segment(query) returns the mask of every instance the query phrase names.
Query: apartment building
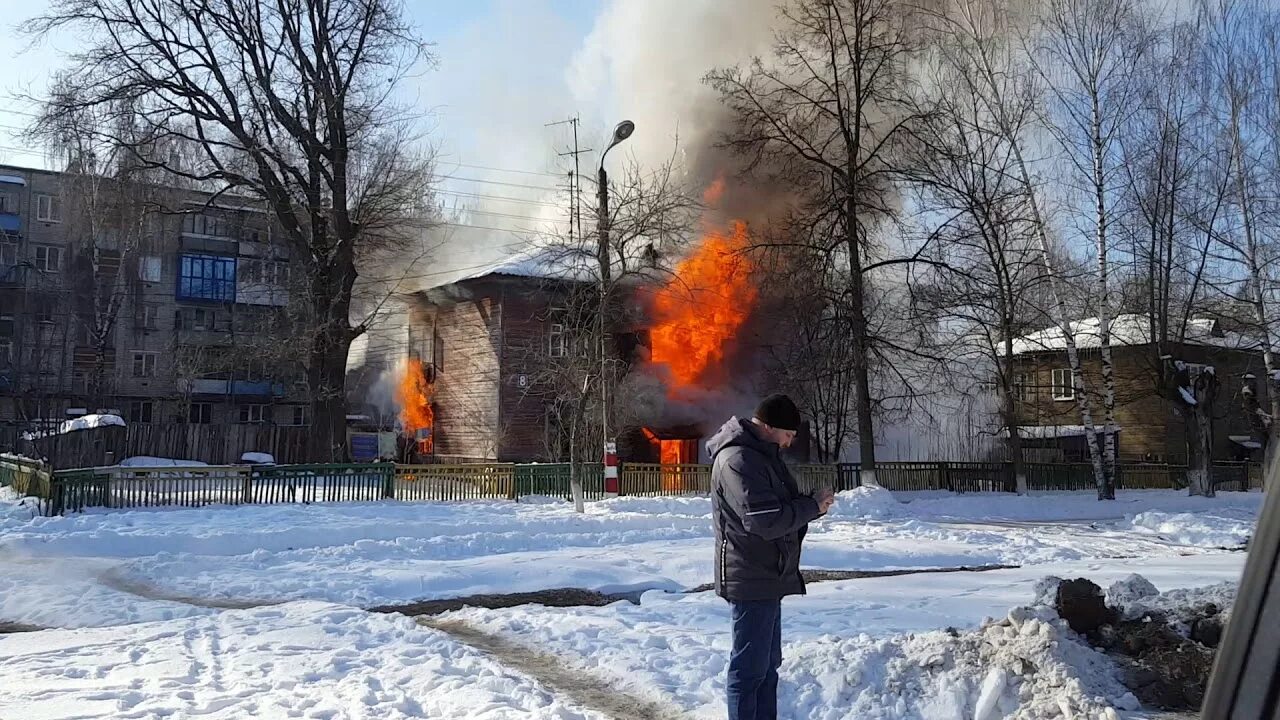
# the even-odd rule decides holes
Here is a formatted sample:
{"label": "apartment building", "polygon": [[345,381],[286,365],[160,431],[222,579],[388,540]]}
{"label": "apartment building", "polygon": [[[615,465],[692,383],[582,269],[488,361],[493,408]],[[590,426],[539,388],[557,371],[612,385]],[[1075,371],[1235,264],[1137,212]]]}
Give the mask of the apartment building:
{"label": "apartment building", "polygon": [[267,215],[252,202],[227,196],[213,198],[198,192],[125,183],[108,177],[0,165],[0,426],[31,428],[102,410],[118,413],[129,423],[255,424],[308,425],[308,395],[296,343],[289,340],[299,323],[290,303],[290,285],[301,280]]}

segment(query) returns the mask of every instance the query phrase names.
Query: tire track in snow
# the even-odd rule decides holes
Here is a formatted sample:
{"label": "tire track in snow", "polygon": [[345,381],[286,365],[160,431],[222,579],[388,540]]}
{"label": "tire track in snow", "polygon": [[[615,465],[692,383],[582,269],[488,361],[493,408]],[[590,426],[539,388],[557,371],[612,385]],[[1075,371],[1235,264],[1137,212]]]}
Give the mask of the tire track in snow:
{"label": "tire track in snow", "polygon": [[441,620],[429,617],[419,617],[415,619],[421,625],[444,632],[458,641],[484,653],[503,666],[512,669],[533,679],[580,707],[607,715],[615,720],[681,720],[687,716],[681,711],[659,702],[642,699],[618,690],[616,684],[593,676],[569,664],[561,657],[532,650],[507,638],[480,630],[458,620]]}

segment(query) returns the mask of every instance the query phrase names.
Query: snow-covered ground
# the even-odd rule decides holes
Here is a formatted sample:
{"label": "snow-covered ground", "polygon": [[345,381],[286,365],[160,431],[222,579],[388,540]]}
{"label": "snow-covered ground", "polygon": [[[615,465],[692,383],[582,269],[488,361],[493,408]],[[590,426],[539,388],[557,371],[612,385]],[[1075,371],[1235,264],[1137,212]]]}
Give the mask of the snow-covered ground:
{"label": "snow-covered ground", "polygon": [[[610,592],[649,589],[639,605],[623,603],[602,608],[465,610],[450,617],[554,654],[583,672],[700,716],[715,716],[722,693],[728,622],[726,605],[709,593],[674,593],[711,580],[709,502],[706,498],[624,498],[589,504],[584,516],[558,500],[440,504],[378,503],[167,509],[37,518],[16,510],[0,511],[0,621],[73,629],[0,637],[0,717],[161,717],[169,709],[184,717],[209,709],[214,717],[284,717],[283,709],[303,706],[316,717],[591,717],[527,678],[412,622],[348,609],[427,599],[576,586]],[[1226,492],[1211,501],[1166,491],[1125,491],[1115,503],[1099,503],[1088,493],[1053,493],[1024,497],[859,490],[841,495],[835,511],[813,525],[805,546],[804,567],[849,570],[922,569],[1001,564],[1020,568],[986,572],[934,573],[812,584],[808,595],[785,604],[784,717],[953,717],[955,707],[976,709],[984,680],[997,717],[1025,691],[1016,677],[988,677],[976,669],[994,662],[975,653],[1003,637],[1044,650],[1064,645],[1051,623],[1013,630],[979,626],[1033,600],[1037,581],[1048,575],[1090,578],[1104,585],[1139,571],[1163,590],[1236,581],[1245,556],[1222,550],[1247,541],[1262,495]],[[1124,707],[1104,667],[1071,697],[1102,693]],[[936,674],[907,671],[932,652],[943,658]],[[1058,658],[1065,666],[1093,667],[1091,659]],[[888,696],[905,683],[916,689],[896,702]],[[269,608],[226,610],[254,602],[283,603]]]}

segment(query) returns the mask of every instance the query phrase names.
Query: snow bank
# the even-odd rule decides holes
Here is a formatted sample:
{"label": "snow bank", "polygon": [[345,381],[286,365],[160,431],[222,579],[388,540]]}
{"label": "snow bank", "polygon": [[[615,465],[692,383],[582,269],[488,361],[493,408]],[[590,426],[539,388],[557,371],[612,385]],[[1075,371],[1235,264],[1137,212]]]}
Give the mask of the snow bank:
{"label": "snow bank", "polygon": [[880,487],[862,486],[850,491],[838,493],[835,504],[826,516],[833,519],[846,518],[862,518],[884,520],[906,517],[911,514],[902,503],[898,501],[893,493]]}
{"label": "snow bank", "polygon": [[124,459],[119,463],[119,467],[131,468],[138,467],[146,468],[155,467],[202,467],[207,466],[207,463],[201,461],[155,457],[149,456],[135,456]]}
{"label": "snow bank", "polygon": [[0,717],[30,717],[33,710],[48,720],[205,716],[220,718],[314,717],[406,718],[410,717],[575,720],[605,720],[597,714],[579,709],[532,680],[443,634],[397,616],[372,615],[354,609],[317,603],[295,604],[119,628],[69,631],[61,630],[0,636],[0,664],[5,682],[0,683]]}
{"label": "snow bank", "polygon": [[1253,532],[1256,521],[1255,513],[1236,509],[1226,508],[1209,513],[1173,513],[1157,511],[1141,512],[1128,521],[1129,528],[1138,533],[1150,534],[1183,545],[1204,547],[1236,548],[1246,545]]}
{"label": "snow bank", "polygon": [[918,519],[940,520],[1034,522],[1118,520],[1148,511],[1172,513],[1236,513],[1255,516],[1261,507],[1264,495],[1256,492],[1219,492],[1215,498],[1194,497],[1181,490],[1119,490],[1115,501],[1097,501],[1095,492],[1035,492],[1022,496],[1010,494],[958,494],[933,492],[921,493],[901,492],[892,494],[905,505],[905,512]]}
{"label": "snow bank", "polygon": [[864,636],[828,642],[806,643],[793,651],[781,670],[787,679],[781,690],[782,716],[820,720],[847,718],[897,720],[903,718],[971,718],[983,720],[1011,717],[1026,719],[1073,717],[1106,718],[1111,708],[1137,710],[1138,702],[1119,681],[1117,669],[1105,656],[1092,649],[1051,612],[1042,609],[1017,608],[1005,619],[966,633],[935,632],[870,640]]}
{"label": "snow bank", "polygon": [[629,497],[626,496],[604,500],[587,506],[588,511],[594,514],[605,513],[631,513],[636,514],[690,518],[710,518],[712,509],[710,498],[697,496],[683,497]]}
{"label": "snow bank", "polygon": [[268,453],[252,452],[247,452],[242,454],[241,458],[241,462],[251,464],[275,464],[275,460],[274,456]]}
{"label": "snow bank", "polygon": [[1135,574],[1108,587],[1106,597],[1108,606],[1118,609],[1125,618],[1132,619],[1154,612],[1166,615],[1176,623],[1181,619],[1189,616],[1196,609],[1208,604],[1216,605],[1224,614],[1224,618],[1229,615],[1237,594],[1238,582],[1224,582],[1200,587],[1182,588],[1161,592],[1142,575]]}
{"label": "snow bank", "polygon": [[57,430],[43,433],[24,433],[24,438],[29,440],[44,437],[110,426],[118,426],[123,427],[127,424],[120,416],[112,414],[90,414],[61,422]]}

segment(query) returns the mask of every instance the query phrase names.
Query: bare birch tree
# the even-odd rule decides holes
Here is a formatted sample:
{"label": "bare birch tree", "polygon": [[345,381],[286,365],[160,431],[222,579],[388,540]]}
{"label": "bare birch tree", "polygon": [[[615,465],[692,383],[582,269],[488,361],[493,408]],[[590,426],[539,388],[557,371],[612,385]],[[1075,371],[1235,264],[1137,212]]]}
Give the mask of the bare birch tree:
{"label": "bare birch tree", "polygon": [[1062,146],[1072,168],[1067,185],[1080,188],[1092,203],[1091,222],[1081,224],[1092,225],[1097,274],[1094,301],[1099,324],[1099,345],[1104,423],[1103,434],[1104,494],[1113,497],[1116,468],[1116,388],[1110,329],[1113,313],[1110,227],[1116,222],[1110,202],[1118,183],[1114,180],[1118,139],[1143,90],[1140,68],[1151,41],[1135,0],[1049,0],[1043,12],[1042,26],[1044,41],[1038,69],[1055,100],[1048,126]]}
{"label": "bare birch tree", "polygon": [[1037,117],[1014,109],[1041,106],[1043,92],[1026,56],[1018,50],[1015,39],[1024,36],[1026,19],[1015,16],[1002,0],[958,0],[949,8],[932,15],[939,34],[949,40],[955,52],[960,54],[973,72],[962,78],[991,119],[990,131],[995,132],[1008,144],[1014,177],[1019,185],[1031,233],[1037,242],[1051,301],[1049,312],[1061,333],[1071,371],[1073,389],[1080,413],[1086,442],[1100,499],[1110,499],[1114,494],[1104,470],[1093,414],[1092,402],[1081,363],[1061,275],[1056,266],[1053,233],[1040,182],[1028,151],[1030,135],[1036,126]]}

